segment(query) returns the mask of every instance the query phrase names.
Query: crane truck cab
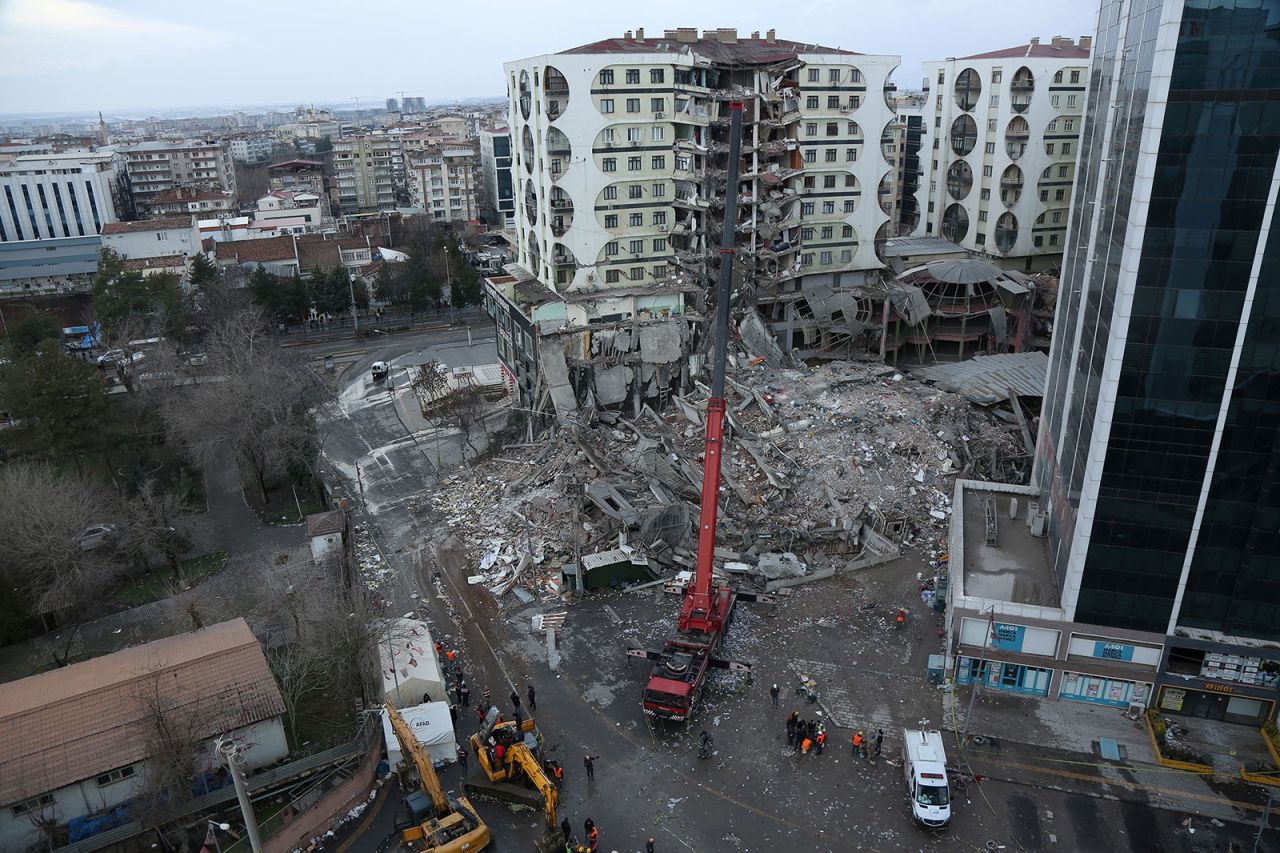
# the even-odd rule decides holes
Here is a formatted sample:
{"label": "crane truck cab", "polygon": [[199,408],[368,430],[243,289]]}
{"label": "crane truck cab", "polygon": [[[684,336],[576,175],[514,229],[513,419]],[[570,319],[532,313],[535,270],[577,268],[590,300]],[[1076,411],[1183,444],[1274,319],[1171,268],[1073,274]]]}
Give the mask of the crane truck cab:
{"label": "crane truck cab", "polygon": [[942,736],[939,731],[903,730],[903,764],[906,784],[913,817],[917,823],[924,827],[938,830],[946,827],[950,819],[950,795],[946,770],[946,760]]}

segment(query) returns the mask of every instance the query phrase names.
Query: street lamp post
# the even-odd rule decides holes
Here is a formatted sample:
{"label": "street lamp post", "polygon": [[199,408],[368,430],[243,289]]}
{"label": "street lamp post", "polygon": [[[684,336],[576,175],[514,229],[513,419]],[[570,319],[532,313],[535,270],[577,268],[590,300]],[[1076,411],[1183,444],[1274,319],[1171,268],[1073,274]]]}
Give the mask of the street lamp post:
{"label": "street lamp post", "polygon": [[220,823],[208,818],[207,823],[208,827],[207,834],[207,838],[212,838],[214,845],[215,853],[222,853],[220,845],[217,835],[217,829],[225,832],[230,830],[231,824],[223,822]]}

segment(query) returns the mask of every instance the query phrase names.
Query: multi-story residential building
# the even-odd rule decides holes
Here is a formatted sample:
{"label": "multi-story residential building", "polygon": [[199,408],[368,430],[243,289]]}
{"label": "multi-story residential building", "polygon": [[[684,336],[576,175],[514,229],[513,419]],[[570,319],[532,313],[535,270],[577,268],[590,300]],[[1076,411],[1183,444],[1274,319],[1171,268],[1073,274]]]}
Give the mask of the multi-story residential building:
{"label": "multi-story residential building", "polygon": [[1171,0],[1103,0],[1085,102],[1086,106],[1044,405],[1029,488],[962,482],[957,486],[951,542],[950,634],[958,681],[979,680],[988,687],[1110,705],[1152,704],[1162,712],[1256,725],[1275,716],[1280,678],[1280,387],[1274,382],[1280,302],[1280,223],[1273,220],[1280,191],[1280,121],[1269,112],[1275,92],[1272,71],[1280,62],[1280,42],[1259,36],[1275,26],[1266,7]]}
{"label": "multi-story residential building", "polygon": [[0,242],[99,235],[106,224],[133,218],[134,214],[132,195],[124,157],[109,151],[87,152],[62,152],[0,156]]}
{"label": "multi-story residential building", "polygon": [[923,122],[923,104],[907,103],[900,100],[893,105],[897,116],[882,138],[882,149],[886,159],[894,171],[894,180],[887,187],[883,182],[879,190],[881,207],[890,217],[893,237],[911,235],[919,226],[918,194],[921,170],[920,161],[924,135]]}
{"label": "multi-story residential building", "polygon": [[427,149],[406,152],[405,160],[410,206],[428,211],[435,220],[446,222],[473,220],[479,218],[480,164],[475,145],[450,144]]}
{"label": "multi-story residential building", "polygon": [[395,113],[400,112],[400,103],[398,99],[394,98],[387,98],[385,104],[386,111],[390,113]]}
{"label": "multi-story residential building", "polygon": [[424,113],[426,110],[425,99],[421,97],[410,96],[403,99],[403,113]]}
{"label": "multi-story residential building", "polygon": [[485,217],[493,226],[505,229],[513,229],[515,225],[515,205],[512,169],[511,137],[509,129],[502,127],[495,129],[484,129],[479,132],[481,175],[484,197],[481,207]]}
{"label": "multi-story residential building", "polygon": [[229,149],[233,159],[239,161],[252,164],[265,162],[270,159],[274,146],[273,140],[266,136],[249,136],[234,138],[229,141]]}
{"label": "multi-story residential building", "polygon": [[177,141],[151,141],[118,145],[118,149],[125,157],[135,200],[144,209],[155,196],[176,187],[185,186],[220,189],[235,195],[237,191],[234,168],[228,143],[223,142],[192,140]]}
{"label": "multi-story residential building", "polygon": [[921,155],[923,173],[918,194],[924,234],[942,236],[1007,268],[1029,271],[1059,264],[1064,247],[1078,145],[1085,106],[1091,36],[1078,40],[1056,37],[1046,44],[1034,37],[1027,45],[925,64],[930,90],[924,113],[928,141]]}
{"label": "multi-story residential building", "polygon": [[203,189],[195,187],[178,187],[153,196],[148,206],[150,217],[165,217],[177,214],[196,214],[204,217],[225,216],[234,214],[237,208],[235,197],[227,191],[215,189]]}
{"label": "multi-story residential building", "polygon": [[326,185],[324,173],[324,165],[322,161],[297,159],[274,164],[268,167],[268,173],[271,190],[300,191],[322,195],[326,194]]}
{"label": "multi-story residential building", "polygon": [[404,169],[400,134],[376,132],[341,139],[334,143],[333,167],[338,203],[343,213],[394,209],[398,205],[397,190],[404,185]]}
{"label": "multi-story residential building", "polygon": [[[779,39],[771,32],[739,38],[735,29],[699,31],[686,27],[649,38],[641,30],[557,53],[506,63],[517,191],[519,266],[548,291],[535,312],[564,326],[684,314],[686,302],[703,307],[703,281],[714,280],[720,211],[725,191],[739,196],[737,265],[744,287],[785,350],[809,354],[820,346],[805,299],[862,283],[882,265],[876,250],[892,226],[873,196],[893,176],[879,143],[894,114],[886,99],[888,76],[899,60]],[[725,187],[729,107],[734,100],[744,102],[744,141],[739,185]]]}

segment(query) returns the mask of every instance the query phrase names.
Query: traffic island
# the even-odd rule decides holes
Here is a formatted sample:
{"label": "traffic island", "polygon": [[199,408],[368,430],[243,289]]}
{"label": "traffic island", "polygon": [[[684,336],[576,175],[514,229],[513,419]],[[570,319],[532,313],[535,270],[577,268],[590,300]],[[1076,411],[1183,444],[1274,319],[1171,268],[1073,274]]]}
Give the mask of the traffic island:
{"label": "traffic island", "polygon": [[1204,757],[1189,747],[1173,739],[1168,722],[1154,709],[1149,709],[1145,716],[1146,728],[1151,742],[1154,755],[1160,765],[1171,768],[1199,774],[1210,775],[1214,772],[1213,766],[1205,762]]}
{"label": "traffic island", "polygon": [[1280,788],[1280,730],[1274,721],[1267,721],[1258,732],[1270,757],[1270,762],[1249,761],[1240,767],[1241,778],[1249,782]]}

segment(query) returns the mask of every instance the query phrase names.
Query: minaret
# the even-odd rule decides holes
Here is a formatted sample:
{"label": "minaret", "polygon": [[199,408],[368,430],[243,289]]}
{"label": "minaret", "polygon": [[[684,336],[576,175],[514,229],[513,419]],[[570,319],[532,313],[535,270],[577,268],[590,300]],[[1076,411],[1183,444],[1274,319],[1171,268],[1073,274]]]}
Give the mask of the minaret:
{"label": "minaret", "polygon": [[109,144],[109,138],[108,129],[100,110],[99,112],[99,117],[98,138],[99,144],[104,145],[104,146]]}

